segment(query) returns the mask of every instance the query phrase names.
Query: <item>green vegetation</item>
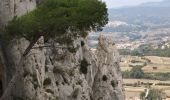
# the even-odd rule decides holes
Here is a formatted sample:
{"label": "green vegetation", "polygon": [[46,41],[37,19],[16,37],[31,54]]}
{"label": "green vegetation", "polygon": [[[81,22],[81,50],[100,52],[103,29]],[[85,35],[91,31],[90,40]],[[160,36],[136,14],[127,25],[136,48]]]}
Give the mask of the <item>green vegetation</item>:
{"label": "green vegetation", "polygon": [[146,61],[146,65],[148,63],[151,63],[151,60],[145,57],[142,57],[140,58]]}
{"label": "green vegetation", "polygon": [[[39,38],[40,36],[44,36],[45,40],[47,40],[51,38],[55,38],[60,43],[72,43],[72,39],[76,38],[80,36],[82,37],[86,37],[88,32],[91,31],[101,31],[103,26],[108,23],[108,15],[106,5],[104,2],[97,0],[44,0],[36,9],[20,17],[14,17],[8,24],[4,29],[1,35],[2,36],[10,40],[16,38],[24,37],[25,38],[31,42],[30,45],[29,49],[34,45]],[[29,51],[28,49],[27,52]]]}
{"label": "green vegetation", "polygon": [[122,75],[124,79],[125,78],[126,80],[126,78],[130,78],[130,71],[128,70],[124,71],[122,71]]}
{"label": "green vegetation", "polygon": [[131,63],[142,63],[142,61],[132,60],[131,59]]}
{"label": "green vegetation", "polygon": [[132,71],[125,70],[127,71],[122,72],[123,76],[123,78],[128,78],[126,79],[130,78],[134,78],[145,79],[156,80],[165,81],[170,80],[170,73],[144,73],[141,68],[142,67],[134,67],[130,70]]}
{"label": "green vegetation", "polygon": [[139,87],[139,84],[137,83],[132,83],[134,84],[130,83],[128,83],[123,85],[127,86],[138,87]]}
{"label": "green vegetation", "polygon": [[133,67],[130,72],[129,76],[132,78],[138,78],[139,79],[143,77],[144,76],[144,72],[142,71],[141,67]]}
{"label": "green vegetation", "polygon": [[146,83],[138,81],[139,82],[131,83],[127,83],[123,85],[128,86],[137,87],[141,87],[142,85],[149,86],[153,85],[153,83],[146,82]]}
{"label": "green vegetation", "polygon": [[[147,100],[162,100],[163,98],[163,94],[161,90],[154,89],[150,89],[152,90],[149,90],[149,93],[147,97]],[[146,100],[145,96],[145,92],[141,93],[140,98],[141,96],[141,100]]]}
{"label": "green vegetation", "polygon": [[134,64],[129,64],[129,67],[141,67],[141,68],[147,65],[148,64],[144,63],[142,64],[138,64],[140,65]]}
{"label": "green vegetation", "polygon": [[34,11],[30,12],[25,15],[21,17],[16,17],[11,21],[9,23],[7,27],[6,28],[7,33],[12,36],[19,36],[24,37],[29,40],[31,40],[35,38],[36,37],[43,36],[46,38],[52,38],[59,35],[68,34],[69,32],[73,33],[69,35],[83,35],[89,31],[94,30],[92,31],[97,31],[106,24],[107,24],[108,18],[107,11],[105,3],[102,2],[97,0],[45,0],[41,5],[37,7]]}
{"label": "green vegetation", "polygon": [[170,86],[170,83],[157,83],[156,85],[166,86]]}
{"label": "green vegetation", "polygon": [[165,81],[170,80],[170,73],[145,73],[145,77],[143,78],[147,79],[156,80]]}
{"label": "green vegetation", "polygon": [[170,57],[170,48],[167,48],[163,49],[159,48],[155,49],[148,45],[149,46],[142,46],[137,49],[134,50],[124,49],[119,50],[120,54],[123,55],[140,56],[155,56],[166,57]]}
{"label": "green vegetation", "polygon": [[[20,62],[16,65],[20,68],[23,62],[23,58],[24,60],[32,48],[41,36],[43,36],[45,40],[45,42],[50,39],[54,39],[59,43],[65,43],[63,44],[71,43],[75,38],[82,37],[86,37],[88,32],[93,31],[101,31],[103,26],[107,24],[108,22],[108,15],[107,11],[106,4],[100,0],[43,0],[43,1],[35,10],[31,11],[20,17],[15,16],[8,24],[6,27],[5,25],[1,31],[0,29],[0,35],[1,39],[3,39],[7,41],[11,41],[13,39],[19,38],[23,37],[30,41],[29,45],[26,49],[21,57]],[[20,72],[15,74],[9,83],[9,85],[1,98],[3,100],[11,94],[7,91],[10,91],[14,87],[16,82],[15,78],[21,79],[22,73],[18,68],[15,72]],[[85,65],[81,64],[82,71],[83,73],[87,73],[87,65],[85,62]],[[45,86],[46,85],[51,83],[51,80],[48,79],[44,81]],[[53,94],[55,93],[51,90],[46,88],[46,92]],[[70,49],[70,51],[74,52],[74,49]]]}

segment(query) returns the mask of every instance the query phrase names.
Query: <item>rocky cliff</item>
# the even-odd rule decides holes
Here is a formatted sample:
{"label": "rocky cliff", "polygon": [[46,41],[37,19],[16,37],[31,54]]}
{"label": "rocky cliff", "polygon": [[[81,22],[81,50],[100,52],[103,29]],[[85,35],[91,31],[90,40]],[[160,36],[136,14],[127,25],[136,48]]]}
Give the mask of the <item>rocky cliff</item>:
{"label": "rocky cliff", "polygon": [[[75,40],[71,46],[75,49],[73,50],[68,49],[68,45],[62,45],[58,43],[53,40],[48,41],[48,44],[44,43],[43,37],[39,39],[39,40],[28,55],[26,59],[23,60],[22,66],[18,66],[21,56],[26,48],[30,42],[23,38],[12,41],[11,43],[5,44],[1,40],[0,47],[0,94],[2,94],[8,86],[8,84],[14,75],[17,69],[19,69],[23,72],[23,76],[20,77],[15,83],[15,85],[10,92],[6,100],[124,100],[124,91],[122,85],[122,77],[121,72],[119,66],[120,58],[115,46],[111,39],[101,35],[99,39],[99,45],[95,51],[92,51],[88,46],[85,39],[81,38]],[[35,8],[37,3],[42,2],[39,0],[0,0],[0,23],[3,27],[12,17],[16,16],[20,16],[29,11]]]}

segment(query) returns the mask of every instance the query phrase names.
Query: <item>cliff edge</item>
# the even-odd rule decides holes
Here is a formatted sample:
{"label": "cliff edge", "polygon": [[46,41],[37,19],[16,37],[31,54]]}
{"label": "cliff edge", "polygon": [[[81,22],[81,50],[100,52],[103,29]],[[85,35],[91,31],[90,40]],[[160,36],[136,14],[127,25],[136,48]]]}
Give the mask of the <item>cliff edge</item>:
{"label": "cliff edge", "polygon": [[[75,49],[69,49],[67,45],[62,45],[58,43],[53,40],[48,41],[48,44],[45,44],[42,36],[31,51],[23,61],[22,66],[17,66],[22,55],[24,51],[29,44],[29,41],[23,38],[15,40],[8,44],[4,44],[2,40],[0,43],[0,95],[2,95],[5,90],[8,86],[8,84],[12,78],[15,73],[16,69],[20,69],[24,74],[16,81],[15,85],[10,92],[6,100],[124,100],[124,89],[122,85],[122,77],[119,65],[120,59],[118,52],[112,40],[102,35],[99,38],[99,44],[96,50],[92,51],[88,46],[85,39],[81,38],[76,39],[70,46]],[[4,26],[9,20],[15,16],[20,16],[25,13],[35,8],[40,1],[34,0],[0,0],[0,26]]]}

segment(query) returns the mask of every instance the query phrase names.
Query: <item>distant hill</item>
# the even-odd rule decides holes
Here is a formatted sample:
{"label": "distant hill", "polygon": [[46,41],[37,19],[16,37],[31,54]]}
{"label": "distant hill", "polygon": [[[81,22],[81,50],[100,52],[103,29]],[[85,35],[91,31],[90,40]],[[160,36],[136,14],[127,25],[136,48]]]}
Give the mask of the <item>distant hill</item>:
{"label": "distant hill", "polygon": [[144,3],[139,6],[148,7],[170,7],[170,0],[165,0],[161,2],[154,2]]}
{"label": "distant hill", "polygon": [[161,2],[155,2],[145,3],[138,6],[131,7],[127,7],[116,9],[110,9],[108,10],[109,14],[109,17],[111,21],[116,20],[128,22],[130,24],[145,25],[143,24],[152,25],[150,26],[155,25],[163,25],[161,24],[165,25],[170,24],[170,0],[165,0]]}

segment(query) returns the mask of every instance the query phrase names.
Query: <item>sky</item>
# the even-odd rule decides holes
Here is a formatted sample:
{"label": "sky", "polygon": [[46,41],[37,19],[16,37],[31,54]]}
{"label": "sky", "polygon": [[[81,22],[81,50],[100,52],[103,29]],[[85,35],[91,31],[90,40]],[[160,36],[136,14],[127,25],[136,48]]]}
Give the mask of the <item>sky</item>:
{"label": "sky", "polygon": [[110,8],[117,8],[125,6],[133,6],[138,5],[143,3],[152,2],[159,2],[163,0],[102,0],[105,1],[109,9]]}

